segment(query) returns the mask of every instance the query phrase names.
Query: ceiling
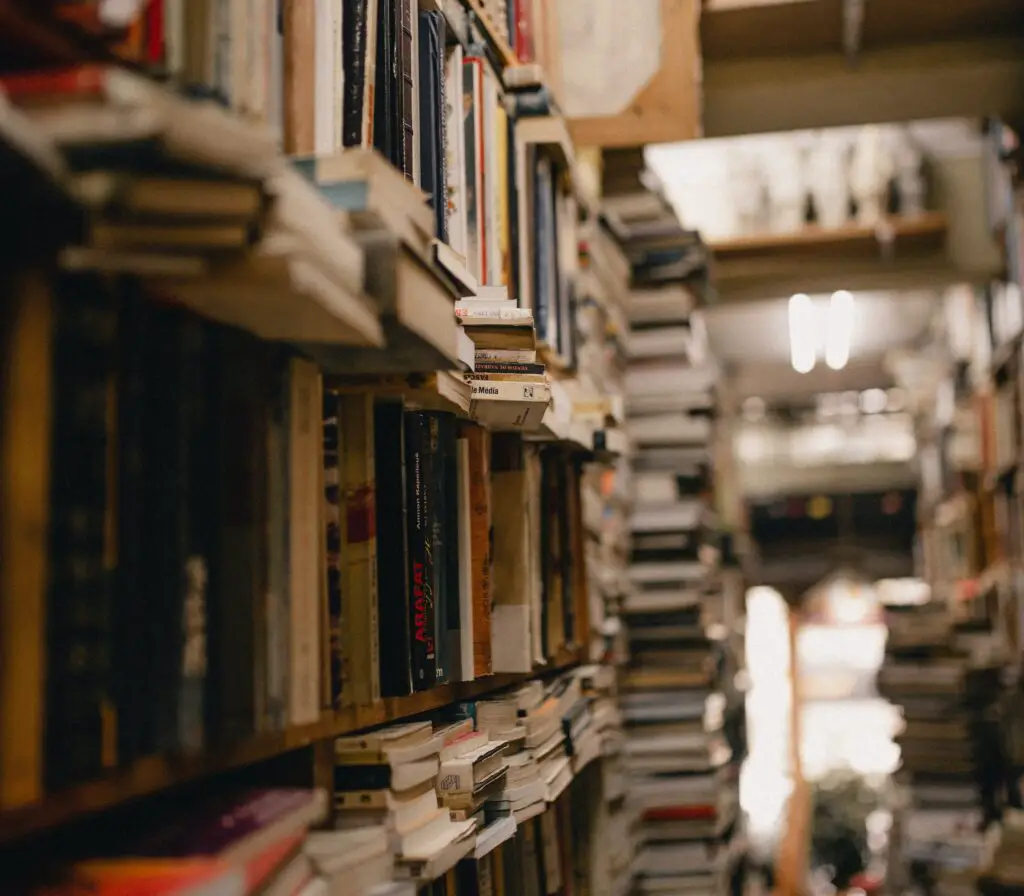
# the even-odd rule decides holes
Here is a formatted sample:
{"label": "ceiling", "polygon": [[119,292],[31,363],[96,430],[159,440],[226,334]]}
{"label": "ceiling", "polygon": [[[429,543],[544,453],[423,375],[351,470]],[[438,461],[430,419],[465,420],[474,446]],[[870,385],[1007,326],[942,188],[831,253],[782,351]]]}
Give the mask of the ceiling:
{"label": "ceiling", "polygon": [[821,363],[808,375],[800,375],[791,369],[788,324],[788,299],[781,298],[754,303],[713,307],[706,311],[708,341],[711,354],[730,377],[733,388],[740,398],[755,395],[766,399],[892,385],[891,377],[884,365],[885,356],[891,349],[918,345],[927,339],[938,296],[931,292],[901,292],[897,293],[857,293],[856,297],[849,364],[843,371],[832,371]]}

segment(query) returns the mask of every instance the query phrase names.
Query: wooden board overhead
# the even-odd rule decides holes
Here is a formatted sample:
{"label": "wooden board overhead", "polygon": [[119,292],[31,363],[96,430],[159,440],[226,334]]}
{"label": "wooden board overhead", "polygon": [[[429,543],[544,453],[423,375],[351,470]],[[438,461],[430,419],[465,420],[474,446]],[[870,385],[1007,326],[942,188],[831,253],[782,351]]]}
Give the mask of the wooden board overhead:
{"label": "wooden board overhead", "polygon": [[561,29],[561,63],[563,83],[560,99],[577,146],[619,147],[693,139],[701,136],[701,60],[699,30],[701,0],[633,0],[627,7],[618,0],[558,0]]}
{"label": "wooden board overhead", "polygon": [[[843,52],[843,0],[776,0],[772,2],[708,0],[701,19],[701,44],[705,61],[767,57],[786,57]],[[935,42],[1016,35],[1024,34],[1024,5],[1016,0],[934,0],[924,3],[919,0],[887,0],[865,4],[861,46],[866,51],[887,47],[927,44]]]}

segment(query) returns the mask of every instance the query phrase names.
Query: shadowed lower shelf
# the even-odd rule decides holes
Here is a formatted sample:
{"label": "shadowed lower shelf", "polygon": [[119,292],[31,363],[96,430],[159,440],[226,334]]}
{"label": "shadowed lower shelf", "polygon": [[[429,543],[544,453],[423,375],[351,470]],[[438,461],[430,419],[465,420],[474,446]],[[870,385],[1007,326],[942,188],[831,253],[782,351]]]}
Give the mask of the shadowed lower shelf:
{"label": "shadowed lower shelf", "polygon": [[101,779],[48,795],[40,802],[21,808],[0,812],[0,842],[8,842],[140,799],[206,777],[268,760],[337,736],[435,711],[457,702],[479,698],[535,678],[569,669],[581,662],[582,650],[564,648],[547,664],[528,674],[499,674],[469,682],[453,683],[405,697],[385,699],[376,704],[327,714],[314,724],[256,735],[232,747],[217,751],[189,756],[155,756],[142,759]]}

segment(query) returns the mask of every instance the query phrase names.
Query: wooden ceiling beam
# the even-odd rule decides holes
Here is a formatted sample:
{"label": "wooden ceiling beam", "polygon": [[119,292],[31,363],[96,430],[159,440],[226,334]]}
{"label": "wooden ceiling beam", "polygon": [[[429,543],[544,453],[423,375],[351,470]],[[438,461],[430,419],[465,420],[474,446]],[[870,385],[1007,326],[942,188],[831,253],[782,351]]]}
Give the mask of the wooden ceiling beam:
{"label": "wooden ceiling beam", "polygon": [[1024,121],[1024,40],[1014,37],[966,39],[932,44],[874,48],[865,42],[855,67],[850,66],[838,47],[810,55],[719,57],[704,55],[704,136],[712,137],[933,118],[998,116],[1012,122]]}

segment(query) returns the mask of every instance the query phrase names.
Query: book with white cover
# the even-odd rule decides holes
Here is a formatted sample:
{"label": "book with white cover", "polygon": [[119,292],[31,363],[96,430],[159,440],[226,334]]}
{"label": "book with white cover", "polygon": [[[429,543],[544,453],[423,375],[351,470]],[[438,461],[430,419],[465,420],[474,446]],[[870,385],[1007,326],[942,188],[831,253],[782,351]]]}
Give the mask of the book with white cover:
{"label": "book with white cover", "polygon": [[710,521],[711,515],[703,501],[696,499],[689,499],[661,506],[637,506],[630,519],[629,526],[633,532],[664,532],[691,531]]}
{"label": "book with white cover", "polygon": [[514,837],[517,830],[517,823],[513,814],[497,819],[486,826],[477,833],[473,857],[478,860],[483,858],[501,845]]}
{"label": "book with white cover", "polygon": [[438,778],[438,789],[445,792],[460,792],[471,791],[494,773],[505,767],[504,751],[506,745],[502,742],[489,742],[461,755],[448,758],[441,763]]}
{"label": "book with white cover", "polygon": [[551,391],[549,383],[524,382],[516,380],[502,381],[470,380],[471,396],[469,414],[472,419],[490,426],[528,430],[539,427],[551,398]]}
{"label": "book with white cover", "polygon": [[634,564],[629,567],[629,578],[632,583],[637,584],[677,582],[678,583],[696,583],[707,577],[707,569],[702,563],[681,561],[682,562],[669,562]]}
{"label": "book with white cover", "polygon": [[711,422],[706,416],[671,413],[629,418],[626,424],[626,431],[633,442],[638,445],[672,445],[703,444],[708,442],[712,437]]}
{"label": "book with white cover", "polygon": [[433,880],[444,874],[475,848],[476,823],[472,821],[453,822],[445,809],[443,816],[407,838],[403,844],[403,850],[396,863],[396,876],[414,878],[420,880]]}
{"label": "book with white cover", "polygon": [[631,364],[624,377],[624,387],[627,398],[660,393],[686,393],[696,395],[706,394],[715,384],[717,377],[716,371],[711,366],[693,367],[684,361],[647,360]]}
{"label": "book with white cover", "polygon": [[303,844],[303,850],[311,858],[319,873],[328,876],[332,875],[382,854],[391,855],[387,828],[383,826],[372,826],[349,830],[315,831],[308,834]]}
{"label": "book with white cover", "polygon": [[638,359],[663,357],[668,356],[689,358],[692,334],[688,326],[677,325],[646,330],[631,330],[626,339],[626,350],[628,357]]}

